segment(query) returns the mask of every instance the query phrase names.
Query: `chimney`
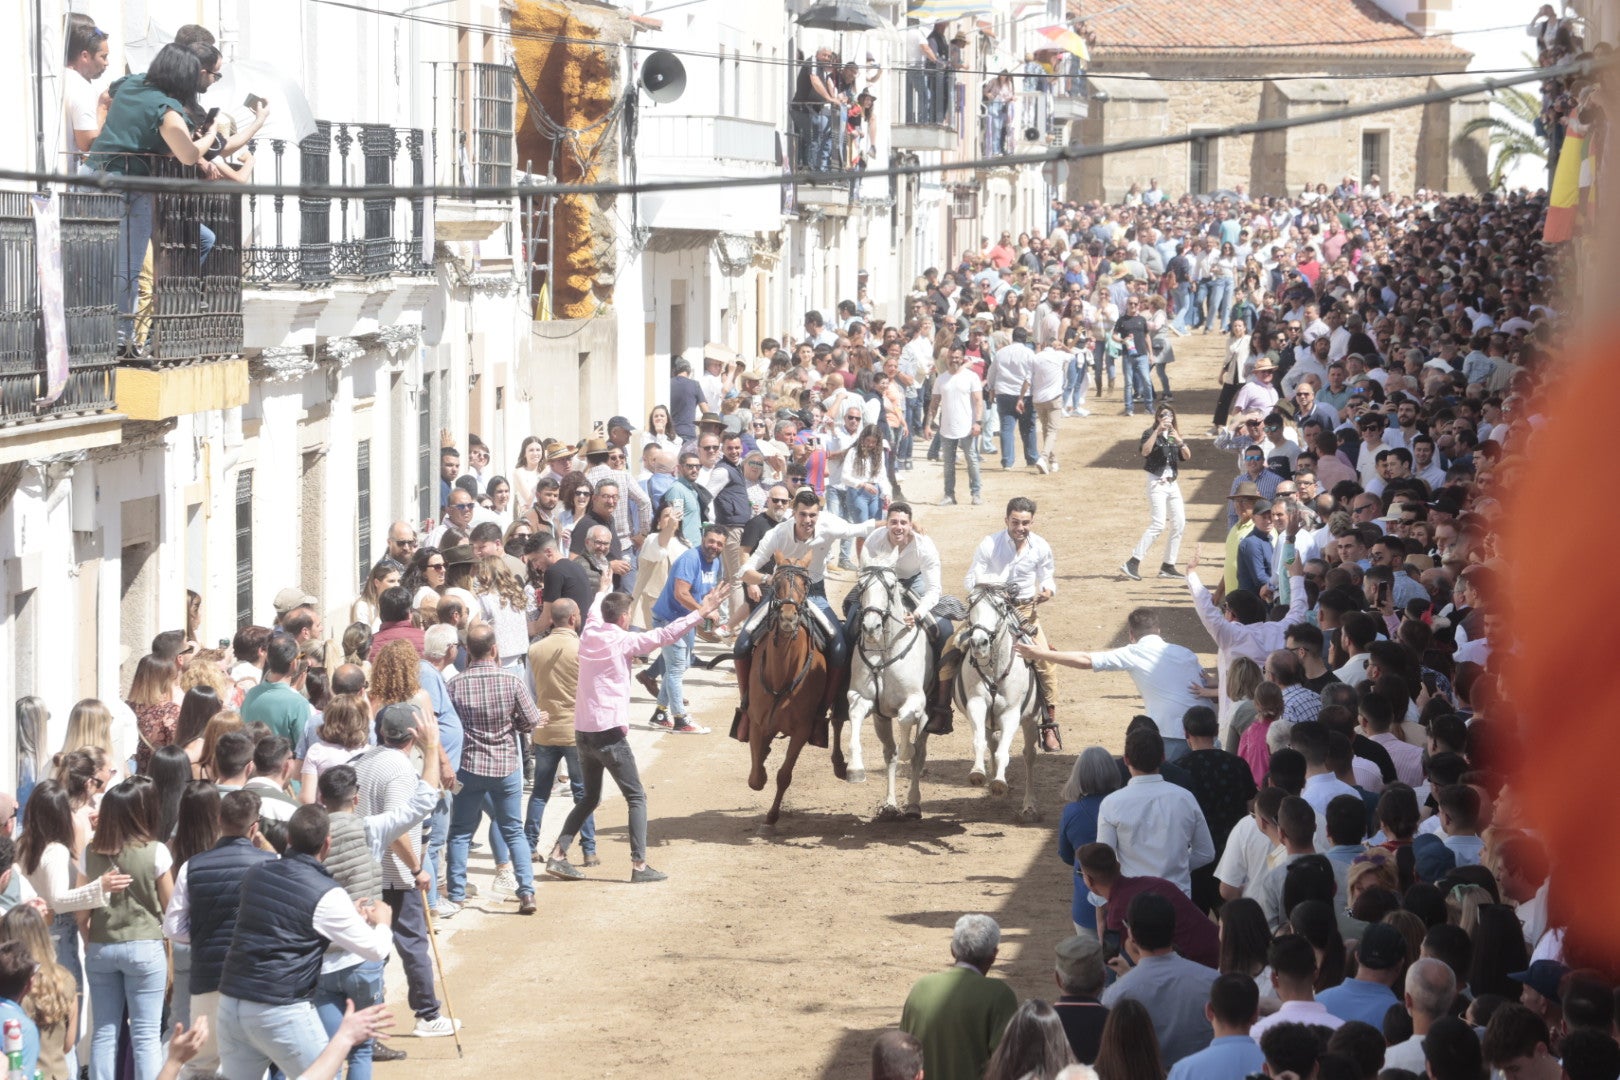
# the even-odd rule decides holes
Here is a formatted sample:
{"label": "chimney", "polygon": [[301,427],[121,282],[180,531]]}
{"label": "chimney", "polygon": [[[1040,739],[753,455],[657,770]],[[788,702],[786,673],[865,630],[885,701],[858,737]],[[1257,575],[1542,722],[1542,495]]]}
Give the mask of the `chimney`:
{"label": "chimney", "polygon": [[1374,0],[1378,7],[1394,18],[1400,20],[1421,36],[1428,37],[1449,29],[1454,0]]}

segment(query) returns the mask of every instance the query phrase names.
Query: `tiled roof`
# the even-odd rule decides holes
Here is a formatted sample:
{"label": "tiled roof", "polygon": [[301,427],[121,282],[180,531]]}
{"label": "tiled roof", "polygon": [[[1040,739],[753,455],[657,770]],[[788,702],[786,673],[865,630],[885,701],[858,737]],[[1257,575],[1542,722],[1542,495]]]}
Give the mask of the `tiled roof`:
{"label": "tiled roof", "polygon": [[[1187,58],[1217,56],[1234,58],[1239,52],[1259,56],[1380,59],[1401,58],[1466,61],[1470,54],[1446,36],[1424,37],[1368,0],[1134,0],[1117,11],[1095,16],[1085,26],[1095,34],[1094,59],[1100,61],[1167,54]],[[1107,0],[1067,0],[1071,14],[1081,16],[1117,6]]]}

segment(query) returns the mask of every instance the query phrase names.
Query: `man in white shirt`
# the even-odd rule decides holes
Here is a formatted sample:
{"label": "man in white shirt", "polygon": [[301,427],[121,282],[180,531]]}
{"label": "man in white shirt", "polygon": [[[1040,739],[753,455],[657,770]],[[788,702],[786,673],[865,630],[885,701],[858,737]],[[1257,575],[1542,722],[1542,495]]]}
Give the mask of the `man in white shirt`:
{"label": "man in white shirt", "polygon": [[[935,657],[953,632],[950,620],[932,613],[942,596],[940,557],[934,541],[913,528],[912,507],[904,501],[890,504],[884,525],[867,535],[861,555],[861,567],[890,566],[906,589],[911,602],[902,615],[907,625],[922,622],[930,649]],[[846,619],[851,621],[846,636],[852,639],[856,631],[853,620],[859,617],[853,606],[858,600],[858,592],[853,589],[846,599]],[[950,702],[929,701],[930,711],[945,710],[939,724],[950,729]]]}
{"label": "man in white shirt", "polygon": [[75,15],[70,24],[66,55],[67,70],[64,74],[65,150],[67,155],[63,171],[74,172],[104,124],[110,103],[110,94],[96,89],[93,83],[104,75],[108,66],[108,35],[86,19]]}
{"label": "man in white shirt", "polygon": [[1062,414],[1064,373],[1071,354],[1054,339],[1033,357],[1030,378],[1031,389],[1030,393],[1039,427],[1039,441],[1041,455],[1036,462],[1037,469],[1044,473],[1057,471],[1056,444],[1059,418]]}
{"label": "man in white shirt", "polygon": [[1106,796],[1098,809],[1097,841],[1113,848],[1118,855],[1122,873],[1127,877],[1151,876],[1166,879],[1191,896],[1191,871],[1212,862],[1217,854],[1207,823],[1193,793],[1165,781],[1158,772],[1164,760],[1164,742],[1157,732],[1142,726],[1126,737],[1124,759],[1131,777],[1126,786]]}
{"label": "man in white shirt", "polygon": [[1404,1003],[1412,1021],[1413,1034],[1408,1040],[1388,1047],[1385,1052],[1384,1069],[1403,1069],[1426,1076],[1426,1059],[1423,1049],[1423,1038],[1437,1019],[1450,1015],[1458,991],[1455,973],[1444,961],[1431,957],[1421,957],[1407,969],[1404,986]]}
{"label": "man in white shirt", "polygon": [[1015,447],[1014,426],[1023,440],[1025,464],[1034,466],[1037,460],[1034,413],[1030,399],[1031,371],[1035,355],[1028,345],[1029,333],[1023,326],[1012,330],[1012,343],[995,352],[991,374],[991,387],[1001,425],[1000,436],[1001,465],[1004,470],[1012,467]]}
{"label": "man in white shirt", "polygon": [[972,504],[982,504],[980,469],[977,444],[982,431],[984,408],[983,384],[977,375],[964,365],[965,353],[961,346],[953,345],[948,354],[946,373],[935,378],[928,422],[923,437],[928,438],[928,428],[936,429],[942,444],[944,487],[942,506],[955,505],[956,457],[959,449],[965,452]]}
{"label": "man in white shirt", "polygon": [[1028,660],[1050,662],[1083,670],[1128,672],[1143,699],[1145,713],[1153,719],[1163,740],[1165,760],[1177,760],[1188,750],[1182,724],[1186,712],[1202,703],[1191,690],[1204,679],[1198,656],[1189,649],[1163,640],[1157,613],[1152,608],[1135,608],[1127,618],[1128,646],[1100,652],[1059,652],[1020,642],[1015,649]]}
{"label": "man in white shirt", "polygon": [[1315,1000],[1313,982],[1317,968],[1316,953],[1305,936],[1293,933],[1280,935],[1271,942],[1267,955],[1267,964],[1273,985],[1282,1004],[1279,1010],[1255,1023],[1249,1033],[1257,1042],[1267,1030],[1280,1024],[1293,1023],[1336,1029],[1343,1025],[1344,1021],[1328,1012],[1324,1006]]}

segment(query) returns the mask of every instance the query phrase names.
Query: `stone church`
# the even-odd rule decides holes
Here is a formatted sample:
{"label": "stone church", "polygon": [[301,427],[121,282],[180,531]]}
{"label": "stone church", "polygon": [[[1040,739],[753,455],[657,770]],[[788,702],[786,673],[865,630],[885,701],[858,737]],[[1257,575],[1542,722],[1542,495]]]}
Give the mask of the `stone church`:
{"label": "stone church", "polygon": [[[1070,0],[1069,7],[1093,35],[1089,116],[1077,125],[1079,142],[1094,145],[1159,134],[1197,133],[1243,122],[1296,117],[1477,82],[1463,73],[1471,54],[1444,35],[1428,36],[1435,9],[1453,0],[1404,0],[1404,21],[1370,0],[1138,0],[1122,5],[1107,0]],[[1260,135],[1210,139],[1083,160],[1070,173],[1070,197],[1119,201],[1133,182],[1145,188],[1152,178],[1173,197],[1239,187],[1257,195],[1297,194],[1307,185],[1326,183],[1330,190],[1348,174],[1364,185],[1377,175],[1385,191],[1410,192],[1420,187],[1448,192],[1481,191],[1487,184],[1486,135],[1460,137],[1464,124],[1488,110],[1486,94],[1476,93],[1434,104]]]}

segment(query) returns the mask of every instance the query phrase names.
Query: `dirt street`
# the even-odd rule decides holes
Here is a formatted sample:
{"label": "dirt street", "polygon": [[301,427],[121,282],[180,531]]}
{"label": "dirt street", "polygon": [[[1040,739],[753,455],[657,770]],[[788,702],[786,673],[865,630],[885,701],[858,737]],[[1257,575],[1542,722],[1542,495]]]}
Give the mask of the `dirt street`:
{"label": "dirt street", "polygon": [[[672,875],[666,884],[629,886],[624,805],[616,796],[597,813],[603,866],[583,883],[538,880],[539,916],[520,919],[513,904],[476,901],[440,933],[456,1014],[464,1020],[465,1058],[458,1061],[451,1040],[394,1039],[410,1059],[378,1069],[390,1079],[481,1077],[514,1070],[541,1077],[864,1078],[874,1035],[895,1023],[912,980],[949,963],[949,930],[961,912],[986,911],[1002,924],[1004,945],[995,971],[1023,998],[1053,996],[1052,945],[1070,932],[1070,871],[1055,855],[1060,792],[1076,753],[1094,742],[1118,751],[1139,698],[1128,676],[1060,669],[1065,753],[1041,756],[1034,776],[1043,820],[1027,827],[1014,823],[1025,780],[1020,757],[1009,770],[1011,795],[997,800],[966,784],[972,749],[964,720],[951,736],[930,739],[921,822],[871,822],[883,792],[881,749],[868,727],[865,744],[869,783],[851,786],[833,778],[827,751],[806,748],[777,828],[761,829],[775,781],[758,795],[746,788],[747,748],[724,737],[735,701],[728,670],[696,673],[688,684],[696,715],[716,732],[706,737],[636,734],[650,808],[650,862]],[[1035,525],[1056,552],[1059,596],[1041,611],[1047,633],[1058,648],[1095,649],[1123,644],[1125,616],[1137,604],[1160,605],[1166,636],[1213,662],[1212,644],[1192,613],[1183,582],[1154,579],[1163,541],[1144,560],[1145,581],[1131,583],[1116,571],[1148,519],[1137,443],[1149,420],[1123,417],[1120,390],[1089,399],[1092,417],[1063,422],[1056,475],[985,463],[985,505],[962,506],[936,509],[942,474],[918,449],[916,470],[901,475],[906,494],[943,554],[946,590],[960,594],[970,552],[983,535],[999,529],[1007,498],[1027,494],[1040,504]],[[1224,532],[1224,497],[1236,464],[1206,438],[1223,339],[1193,335],[1178,340],[1170,375],[1194,457],[1181,479],[1190,518],[1180,566],[1200,539],[1210,559]],[[401,1031],[410,1029],[397,963],[388,965]],[[474,854],[474,880],[487,887],[491,871],[487,848]],[[854,578],[844,573],[828,583],[836,603]],[[652,706],[638,692],[632,715],[642,725]],[[549,812],[541,843],[549,848],[559,820]]]}

